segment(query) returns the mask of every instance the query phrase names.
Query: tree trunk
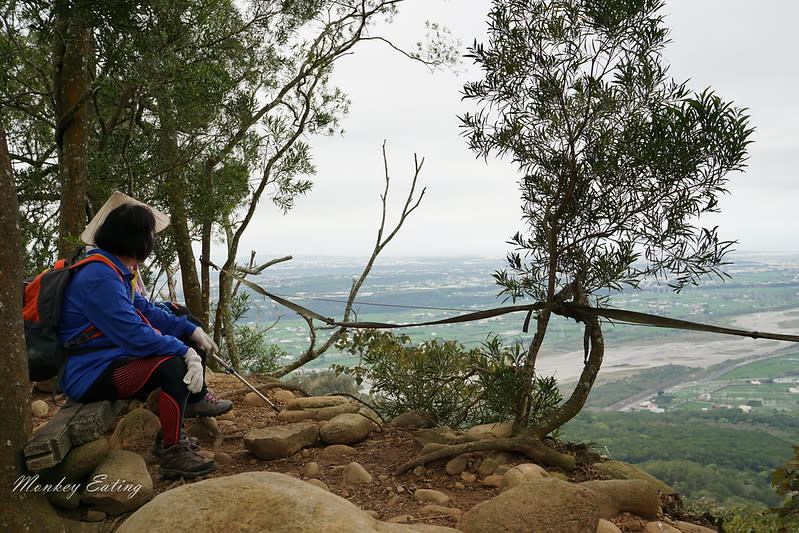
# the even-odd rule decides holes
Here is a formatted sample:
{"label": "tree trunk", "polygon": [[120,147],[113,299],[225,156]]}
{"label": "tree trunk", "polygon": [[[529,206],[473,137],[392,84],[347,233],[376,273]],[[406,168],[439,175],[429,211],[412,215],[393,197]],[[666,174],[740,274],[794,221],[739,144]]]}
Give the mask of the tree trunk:
{"label": "tree trunk", "polygon": [[[227,350],[228,362],[236,369],[240,369],[240,362],[237,349],[232,342],[228,342],[233,339],[233,324],[230,316],[229,307],[229,299],[232,293],[232,278],[225,273],[221,271],[218,276],[219,284],[219,292],[214,322],[213,338],[216,343],[220,345],[223,337],[228,341]],[[234,266],[234,262],[230,259],[227,260],[222,270],[232,270]]]}
{"label": "tree trunk", "polygon": [[536,319],[537,327],[533,340],[530,345],[522,372],[521,382],[522,387],[513,427],[513,434],[519,434],[528,424],[531,413],[530,396],[533,390],[535,371],[535,367],[538,353],[543,343],[551,313],[548,309],[544,309]]}
{"label": "tree trunk", "polygon": [[160,127],[160,155],[161,168],[166,170],[165,186],[171,220],[170,224],[178,255],[185,303],[188,309],[196,316],[202,316],[202,299],[200,285],[196,269],[196,265],[188,223],[186,207],[186,192],[187,185],[181,177],[180,172],[176,167],[178,159],[178,150],[176,120],[169,95],[161,94],[157,99]]}
{"label": "tree trunk", "polygon": [[543,417],[532,431],[537,438],[542,438],[555,429],[559,428],[578,414],[585,404],[600,369],[604,355],[604,340],[600,322],[596,317],[586,318],[586,334],[590,344],[590,350],[587,358],[584,363],[584,367],[577,384],[569,399],[559,407]]}
{"label": "tree trunk", "polygon": [[[201,240],[201,259],[200,270],[201,274],[202,314],[198,315],[205,324],[209,324],[210,314],[210,292],[211,288],[210,281],[210,266],[206,263],[210,260],[211,240],[213,221],[209,215],[202,223]],[[210,197],[206,200],[212,205],[214,205],[214,183],[215,163],[213,159],[208,159],[204,166],[205,189]]]}
{"label": "tree trunk", "polygon": [[[236,341],[234,321],[229,310],[223,314],[223,328],[225,344],[227,348],[227,352],[228,362],[238,371],[242,370],[241,367],[241,359]],[[225,306],[229,309],[229,304]]]}
{"label": "tree trunk", "polygon": [[61,194],[58,251],[60,257],[65,258],[72,254],[77,244],[77,240],[86,223],[85,201],[87,188],[87,169],[90,128],[89,58],[92,52],[90,28],[86,27],[78,9],[67,7],[65,0],[57,0],[55,6],[56,19],[53,57],[54,75],[54,93],[56,108],[56,143],[58,148],[59,176]]}
{"label": "tree trunk", "polygon": [[0,320],[4,325],[3,370],[0,374],[0,403],[3,407],[3,415],[0,419],[0,473],[0,529],[7,531],[28,531],[34,529],[30,512],[29,493],[13,490],[16,481],[24,472],[22,450],[27,441],[31,425],[30,396],[30,384],[28,379],[27,360],[23,332],[21,293],[23,273],[16,188],[9,156],[4,125],[0,122],[0,230],[6,244],[6,253],[0,255],[0,270],[3,274],[0,278]]}

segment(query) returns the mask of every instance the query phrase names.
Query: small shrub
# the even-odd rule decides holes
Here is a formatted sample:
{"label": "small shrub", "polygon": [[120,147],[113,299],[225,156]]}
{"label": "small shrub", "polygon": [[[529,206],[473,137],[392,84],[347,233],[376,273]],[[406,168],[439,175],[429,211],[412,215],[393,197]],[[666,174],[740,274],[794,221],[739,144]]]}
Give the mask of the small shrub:
{"label": "small shrub", "polygon": [[[523,381],[521,370],[526,353],[519,342],[507,347],[497,335],[488,337],[475,354],[473,360],[484,396],[485,407],[490,417],[499,420],[509,420],[514,418],[519,404]],[[542,416],[558,406],[562,400],[556,379],[551,376],[541,376],[535,375],[530,400],[531,410],[528,425],[534,426]]]}
{"label": "small shrub", "polygon": [[255,374],[270,375],[280,368],[279,360],[288,354],[279,345],[268,343],[267,334],[271,326],[254,325],[241,323],[252,307],[250,299],[250,293],[236,293],[230,301],[230,313],[233,324],[233,341],[236,347],[237,358],[232,357],[226,341],[221,344],[220,356],[233,366],[235,370]]}
{"label": "small shrub", "polygon": [[[523,355],[520,345],[504,346],[498,337],[489,337],[481,347],[469,350],[457,342],[437,339],[416,344],[406,335],[397,335],[384,331],[359,331],[339,344],[338,348],[359,356],[359,365],[351,368],[339,365],[333,367],[336,372],[352,375],[358,385],[364,382],[371,386],[370,396],[375,407],[386,419],[408,411],[415,410],[426,412],[436,424],[457,428],[514,418],[521,388],[520,361]],[[531,398],[536,416],[531,417],[530,423],[534,424],[538,417],[558,404],[561,400],[554,378],[539,378]]]}
{"label": "small shrub", "polygon": [[407,335],[395,335],[388,332],[371,330],[355,333],[344,348],[349,352],[360,356],[361,364],[352,369],[336,365],[333,370],[352,375],[358,385],[365,381],[371,386],[370,395],[377,411],[387,419],[412,410],[425,411],[436,423],[457,426],[468,417],[465,407],[474,402],[478,395],[476,384],[466,365],[463,346],[453,341],[427,341],[415,346]]}
{"label": "small shrub", "polygon": [[288,354],[278,345],[272,344],[267,341],[265,328],[236,324],[235,327],[234,338],[238,348],[242,368],[248,373],[270,375],[280,368],[279,360]]}

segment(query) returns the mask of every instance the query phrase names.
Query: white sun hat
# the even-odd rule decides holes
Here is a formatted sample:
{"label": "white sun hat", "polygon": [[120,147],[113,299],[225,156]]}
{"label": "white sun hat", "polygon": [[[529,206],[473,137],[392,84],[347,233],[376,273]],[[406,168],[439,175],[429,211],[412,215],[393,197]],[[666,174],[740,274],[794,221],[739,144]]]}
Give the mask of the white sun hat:
{"label": "white sun hat", "polygon": [[82,242],[89,245],[94,245],[94,236],[96,232],[105,220],[109,213],[121,205],[128,204],[140,205],[148,208],[153,214],[155,218],[155,229],[156,233],[160,232],[170,224],[170,216],[119,191],[115,191],[98,211],[85,228],[80,237]]}

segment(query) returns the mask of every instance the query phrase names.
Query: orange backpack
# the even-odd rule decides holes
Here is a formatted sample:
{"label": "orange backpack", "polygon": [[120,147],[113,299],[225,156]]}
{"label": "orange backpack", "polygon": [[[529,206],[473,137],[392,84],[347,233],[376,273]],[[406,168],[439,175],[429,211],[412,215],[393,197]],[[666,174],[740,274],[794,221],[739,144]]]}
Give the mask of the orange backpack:
{"label": "orange backpack", "polygon": [[96,261],[104,262],[114,269],[122,280],[123,275],[114,263],[100,254],[93,254],[82,260],[70,264],[67,260],[58,260],[53,267],[42,272],[36,276],[24,281],[24,302],[23,314],[28,363],[29,377],[31,381],[44,381],[58,375],[69,354],[79,352],[78,346],[101,335],[92,325],[65,345],[59,341],[57,330],[59,326],[64,292],[76,270],[86,264]]}

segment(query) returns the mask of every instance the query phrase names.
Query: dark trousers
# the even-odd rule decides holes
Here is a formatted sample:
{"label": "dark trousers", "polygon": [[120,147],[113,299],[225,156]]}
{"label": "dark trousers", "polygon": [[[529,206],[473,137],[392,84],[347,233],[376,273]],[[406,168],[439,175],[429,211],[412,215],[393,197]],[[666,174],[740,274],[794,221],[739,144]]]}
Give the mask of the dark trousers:
{"label": "dark trousers", "polygon": [[[158,355],[138,358],[128,357],[115,360],[91,386],[80,401],[86,402],[132,398],[145,399],[149,393],[157,388],[161,389],[158,403],[163,442],[167,446],[177,443],[182,426],[186,403],[196,402],[202,399],[206,391],[205,384],[200,392],[191,394],[183,381],[187,367],[182,357]],[[198,350],[203,362],[205,369],[205,354]]]}

